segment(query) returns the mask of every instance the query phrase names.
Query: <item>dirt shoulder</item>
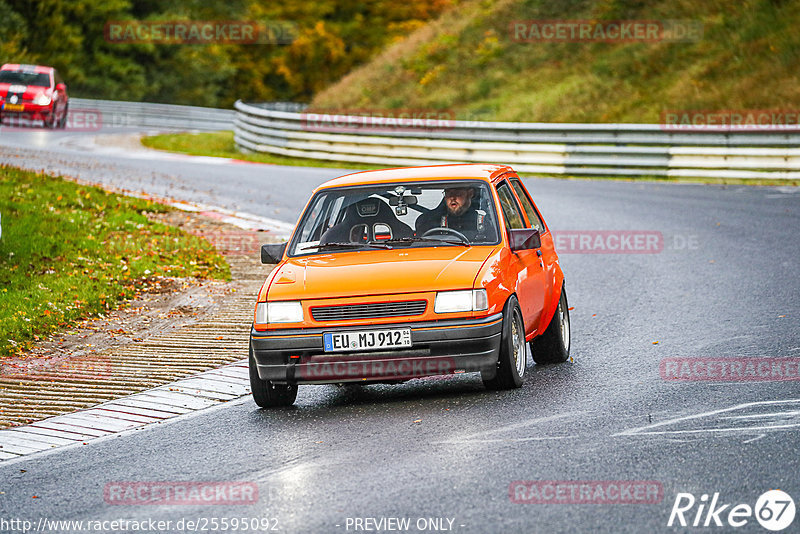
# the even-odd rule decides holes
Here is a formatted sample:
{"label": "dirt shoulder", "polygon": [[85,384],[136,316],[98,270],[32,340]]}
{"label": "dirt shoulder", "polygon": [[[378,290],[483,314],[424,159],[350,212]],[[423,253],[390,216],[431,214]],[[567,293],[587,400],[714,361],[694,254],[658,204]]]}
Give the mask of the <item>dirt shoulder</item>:
{"label": "dirt shoulder", "polygon": [[32,350],[22,356],[0,360],[0,428],[24,424],[48,417],[67,413],[169,382],[247,357],[247,344],[256,293],[272,266],[260,264],[258,251],[260,244],[277,240],[271,233],[241,229],[223,222],[213,214],[176,211],[151,215],[158,220],[203,237],[215,245],[231,267],[232,282],[154,276],[147,279],[142,293],[126,307],[89,320],[37,342]]}

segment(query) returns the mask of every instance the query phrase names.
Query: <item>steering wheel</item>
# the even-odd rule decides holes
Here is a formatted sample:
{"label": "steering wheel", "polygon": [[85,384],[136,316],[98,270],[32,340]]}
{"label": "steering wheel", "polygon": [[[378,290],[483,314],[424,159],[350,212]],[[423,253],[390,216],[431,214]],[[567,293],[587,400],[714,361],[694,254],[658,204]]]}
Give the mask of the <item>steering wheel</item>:
{"label": "steering wheel", "polygon": [[462,233],[454,229],[446,227],[435,227],[430,229],[423,233],[422,237],[428,237],[434,234],[442,235],[445,234],[449,234],[458,238],[465,243],[470,243],[470,240]]}

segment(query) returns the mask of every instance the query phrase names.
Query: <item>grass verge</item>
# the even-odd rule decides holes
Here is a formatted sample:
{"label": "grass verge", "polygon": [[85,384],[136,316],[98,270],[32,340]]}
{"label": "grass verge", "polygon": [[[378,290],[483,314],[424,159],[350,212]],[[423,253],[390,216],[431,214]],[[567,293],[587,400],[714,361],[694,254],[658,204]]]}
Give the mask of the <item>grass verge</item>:
{"label": "grass verge", "polygon": [[2,228],[0,239],[0,358],[27,350],[37,338],[82,319],[118,307],[147,287],[149,279],[156,276],[230,279],[228,264],[206,240],[147,219],[147,212],[164,212],[171,208],[146,200],[123,196],[58,178],[0,165],[0,209]]}
{"label": "grass verge", "polygon": [[155,149],[192,155],[230,158],[258,163],[293,166],[336,168],[356,170],[368,170],[382,168],[381,166],[302,158],[294,158],[277,155],[265,154],[246,154],[238,151],[231,131],[190,134],[167,134],[143,137],[142,144],[147,147]]}

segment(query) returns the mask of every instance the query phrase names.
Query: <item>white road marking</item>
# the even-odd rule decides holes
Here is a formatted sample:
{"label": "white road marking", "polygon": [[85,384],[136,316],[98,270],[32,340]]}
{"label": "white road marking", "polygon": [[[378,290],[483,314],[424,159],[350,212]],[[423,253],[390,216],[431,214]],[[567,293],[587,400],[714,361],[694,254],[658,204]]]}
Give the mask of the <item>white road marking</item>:
{"label": "white road marking", "polygon": [[0,430],[0,463],[23,458],[29,455],[77,445],[117,435],[224,405],[228,401],[240,400],[250,393],[246,359],[232,364],[126,397],[106,402],[87,409],[38,421],[29,425]]}
{"label": "white road marking", "polygon": [[765,435],[767,434],[761,434],[753,438],[746,440],[741,443],[746,444],[756,441],[757,441],[767,436]]}
{"label": "white road marking", "polygon": [[[626,430],[613,436],[621,436],[680,434],[689,434],[739,432],[749,432],[767,430],[782,430],[800,427],[800,420],[796,423],[752,426],[718,426],[707,428],[664,430],[652,430],[661,427],[680,424],[705,418],[712,423],[720,422],[724,419],[731,419],[731,416],[717,416],[735,411],[753,408],[758,409],[762,408],[771,409],[781,405],[788,405],[795,408],[800,403],[800,399],[789,399],[785,400],[763,401],[740,404],[735,406],[671,419],[642,427]],[[781,417],[787,414],[794,414],[795,410],[782,412],[771,412],[765,416]],[[753,416],[758,414],[747,414]]]}
{"label": "white road marking", "polygon": [[800,414],[800,411],[790,411],[786,412],[777,412],[761,414],[754,414],[734,416],[726,416],[720,418],[722,419],[753,419],[769,417],[779,417],[794,416]]}
{"label": "white road marking", "polygon": [[[484,439],[483,436],[494,435],[504,432],[508,432],[538,424],[580,415],[585,412],[569,412],[566,413],[536,418],[500,427],[487,430],[472,434],[438,442],[439,443],[462,443],[475,442],[510,441],[514,439],[523,440],[530,440],[530,438],[518,438],[500,439],[496,438]],[[562,437],[557,437],[551,438],[542,436],[538,436],[533,439],[562,439]]]}
{"label": "white road marking", "polygon": [[505,438],[489,439],[459,439],[433,442],[433,444],[469,444],[492,443],[515,442],[542,441],[568,439],[576,437],[577,436],[542,436],[540,437]]}

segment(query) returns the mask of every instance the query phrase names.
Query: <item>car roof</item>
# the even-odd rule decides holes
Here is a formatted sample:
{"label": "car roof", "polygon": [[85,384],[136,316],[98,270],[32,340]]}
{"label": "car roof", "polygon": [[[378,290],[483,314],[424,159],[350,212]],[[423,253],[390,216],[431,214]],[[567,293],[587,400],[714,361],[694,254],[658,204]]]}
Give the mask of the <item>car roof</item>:
{"label": "car roof", "polygon": [[495,178],[508,172],[514,172],[510,166],[497,164],[451,164],[447,165],[441,165],[417,167],[408,167],[363,171],[342,176],[328,181],[320,185],[317,189],[387,183],[400,181],[409,182],[420,181],[478,179],[490,182]]}
{"label": "car roof", "polygon": [[39,65],[17,64],[4,64],[0,69],[1,70],[26,71],[30,72],[43,73],[50,73],[54,70],[53,67],[43,66]]}

